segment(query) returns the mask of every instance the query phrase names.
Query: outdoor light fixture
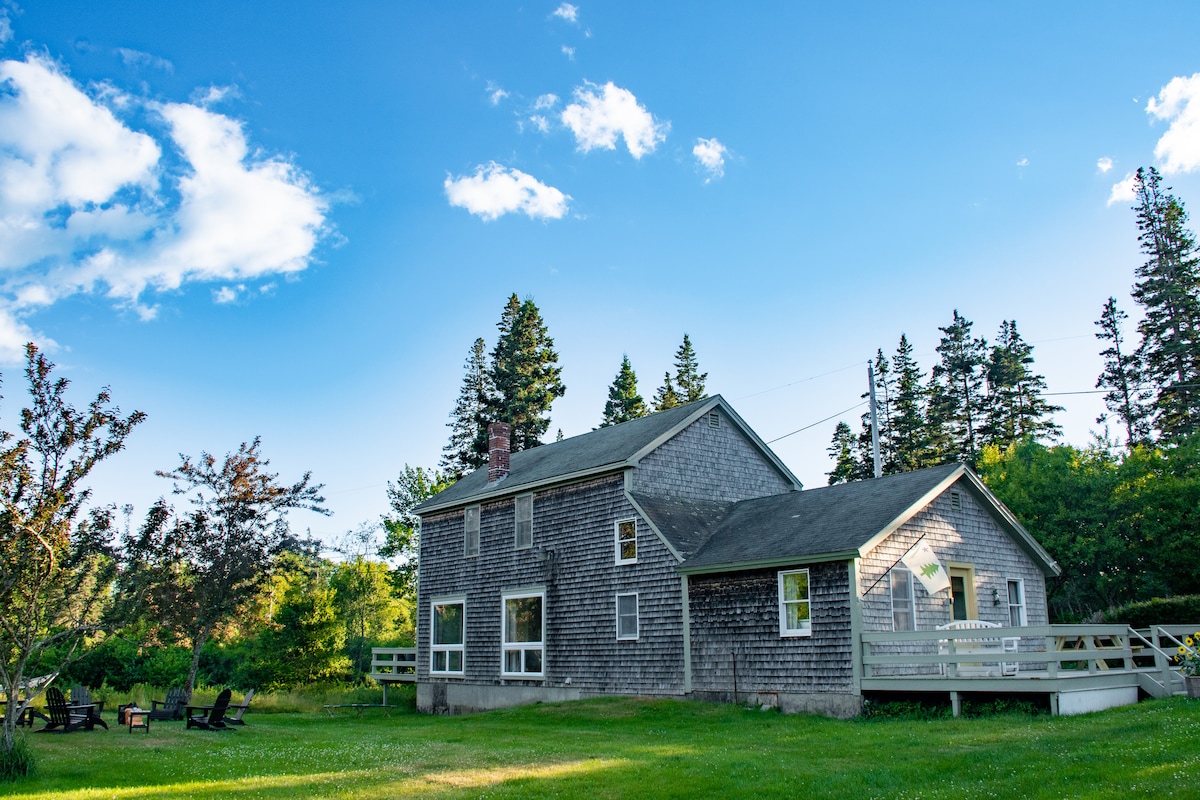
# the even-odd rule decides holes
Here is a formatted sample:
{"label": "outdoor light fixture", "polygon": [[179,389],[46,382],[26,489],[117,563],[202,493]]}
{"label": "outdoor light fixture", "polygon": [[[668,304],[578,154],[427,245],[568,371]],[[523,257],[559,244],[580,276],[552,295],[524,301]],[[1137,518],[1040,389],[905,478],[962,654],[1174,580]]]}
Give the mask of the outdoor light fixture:
{"label": "outdoor light fixture", "polygon": [[992,588],[992,599],[994,605],[1000,605],[1000,596],[999,592],[997,588]]}

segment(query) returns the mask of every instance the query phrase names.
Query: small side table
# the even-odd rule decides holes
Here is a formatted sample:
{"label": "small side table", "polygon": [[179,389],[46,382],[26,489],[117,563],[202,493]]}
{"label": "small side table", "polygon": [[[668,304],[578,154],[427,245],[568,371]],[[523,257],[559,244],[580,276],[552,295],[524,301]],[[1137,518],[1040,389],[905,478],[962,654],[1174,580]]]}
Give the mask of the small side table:
{"label": "small side table", "polygon": [[125,713],[130,734],[135,729],[144,729],[148,735],[150,724],[150,711],[133,706],[125,709]]}

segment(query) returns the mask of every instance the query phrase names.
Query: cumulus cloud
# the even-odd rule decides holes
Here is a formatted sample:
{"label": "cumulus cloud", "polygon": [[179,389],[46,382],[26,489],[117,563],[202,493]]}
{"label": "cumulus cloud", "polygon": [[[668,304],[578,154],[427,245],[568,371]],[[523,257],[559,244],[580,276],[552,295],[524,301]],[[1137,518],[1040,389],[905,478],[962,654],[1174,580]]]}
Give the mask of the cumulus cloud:
{"label": "cumulus cloud", "polygon": [[488,222],[508,213],[523,213],[532,218],[559,219],[566,213],[570,196],[555,188],[542,183],[528,174],[514,168],[508,168],[494,162],[476,167],[474,175],[451,178],[449,174],[444,182],[444,189],[451,205],[464,208]]}
{"label": "cumulus cloud", "polygon": [[1100,157],[1097,161],[1097,170],[1102,174],[1109,172],[1113,166],[1113,160],[1109,157]]}
{"label": "cumulus cloud", "polygon": [[553,13],[553,16],[557,17],[571,23],[576,23],[578,16],[578,7],[572,4],[563,2]]}
{"label": "cumulus cloud", "polygon": [[1113,185],[1107,203],[1110,206],[1118,202],[1133,202],[1135,199],[1135,187],[1136,174],[1131,172],[1126,175],[1124,179]]}
{"label": "cumulus cloud", "polygon": [[715,138],[710,139],[698,138],[692,152],[700,164],[709,174],[706,182],[723,176],[727,148]]}
{"label": "cumulus cloud", "polygon": [[657,122],[646,108],[638,104],[636,97],[627,90],[608,82],[603,87],[588,83],[574,91],[574,102],[568,105],[561,114],[561,120],[574,134],[579,149],[586,152],[594,148],[615,149],[618,136],[623,137],[630,153],[636,160],[653,151],[666,137],[670,127],[669,122]]}
{"label": "cumulus cloud", "polygon": [[[46,57],[31,55],[24,61],[0,61],[0,360],[13,360],[32,333],[26,320],[38,309],[77,293],[102,293],[147,320],[157,313],[151,293],[177,289],[191,281],[237,281],[299,271],[306,267],[325,228],[327,204],[303,173],[287,159],[252,153],[240,122],[190,103],[144,103],[109,87],[90,97]],[[118,117],[123,112],[156,117],[166,127],[154,129],[159,138],[135,129]]]}
{"label": "cumulus cloud", "polygon": [[1162,166],[1162,173],[1173,174],[1191,172],[1200,168],[1200,72],[1188,77],[1175,77],[1153,98],[1148,101],[1145,111],[1155,118],[1170,122],[1168,129],[1159,140],[1154,151]]}

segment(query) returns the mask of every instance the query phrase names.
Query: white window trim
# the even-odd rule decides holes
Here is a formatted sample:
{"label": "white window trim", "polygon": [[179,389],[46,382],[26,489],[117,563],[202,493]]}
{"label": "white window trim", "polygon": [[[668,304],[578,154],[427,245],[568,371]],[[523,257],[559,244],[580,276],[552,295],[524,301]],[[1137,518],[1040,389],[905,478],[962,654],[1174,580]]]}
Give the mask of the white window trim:
{"label": "white window trim", "polygon": [[[615,597],[616,627],[616,637],[618,641],[634,641],[638,639],[640,634],[640,604],[638,592],[618,592]],[[621,628],[620,599],[623,597],[634,597],[634,631],[633,635],[621,635]]]}
{"label": "white window trim", "polygon": [[[430,653],[429,670],[431,675],[453,675],[462,676],[465,672],[465,643],[467,622],[466,617],[466,594],[435,598],[430,601]],[[463,643],[455,645],[451,644],[434,644],[434,633],[436,626],[435,607],[457,604],[462,606]],[[434,652],[457,652],[461,653],[460,662],[463,668],[459,670],[435,670],[434,665]],[[449,655],[447,655],[447,668],[449,665]]]}
{"label": "white window trim", "polygon": [[[615,564],[620,565],[632,564],[637,562],[637,549],[638,541],[637,518],[625,518],[614,522]],[[620,527],[623,523],[632,523],[634,528],[634,535],[633,540],[635,553],[633,558],[629,559],[622,559],[621,554],[621,548]]]}
{"label": "white window trim", "polygon": [[[501,593],[501,629],[500,675],[505,678],[528,679],[541,679],[545,678],[546,662],[545,644],[547,616],[546,593],[544,589],[507,590]],[[505,640],[506,632],[507,600],[537,597],[541,599],[542,618],[541,623],[542,641],[537,643],[517,642],[510,643]],[[518,649],[523,650],[538,650],[541,654],[542,672],[506,672],[505,650]]]}
{"label": "white window trim", "polygon": [[[531,549],[533,544],[534,495],[530,492],[529,494],[519,495],[514,499],[514,549],[519,550]],[[529,506],[529,542],[523,545],[520,541],[519,531],[521,522],[519,509],[522,502],[527,499]]]}
{"label": "white window trim", "polygon": [[[781,570],[778,574],[778,602],[780,633],[780,637],[807,637],[812,635],[811,626],[812,622],[811,617],[812,604],[811,599],[811,575],[808,568],[789,570]],[[808,580],[808,596],[804,602],[808,602],[809,610],[808,628],[796,630],[787,628],[787,613],[784,590],[784,581],[785,575],[804,573]]]}
{"label": "white window trim", "polygon": [[913,624],[912,631],[917,630],[914,576],[910,570],[904,567],[897,566],[892,568],[889,574],[889,597],[891,605],[891,615],[893,631],[897,630],[895,622],[896,601],[891,576],[895,575],[897,571],[902,571],[908,573],[909,599],[909,605],[908,610],[911,616]]}
{"label": "white window trim", "polygon": [[[464,557],[468,557],[473,558],[479,556],[481,541],[481,505],[475,505],[464,508]],[[475,513],[474,546],[475,544],[474,552],[471,551],[471,531],[467,524],[467,520],[472,509]]]}
{"label": "white window trim", "polygon": [[1024,584],[1024,580],[1019,578],[1007,578],[1005,584],[1005,599],[1006,605],[1009,610],[1008,616],[1010,624],[1013,605],[1009,599],[1009,584],[1014,583],[1018,584],[1021,603],[1017,606],[1020,610],[1019,617],[1020,617],[1019,626],[1026,627],[1028,623],[1027,616],[1027,599]]}

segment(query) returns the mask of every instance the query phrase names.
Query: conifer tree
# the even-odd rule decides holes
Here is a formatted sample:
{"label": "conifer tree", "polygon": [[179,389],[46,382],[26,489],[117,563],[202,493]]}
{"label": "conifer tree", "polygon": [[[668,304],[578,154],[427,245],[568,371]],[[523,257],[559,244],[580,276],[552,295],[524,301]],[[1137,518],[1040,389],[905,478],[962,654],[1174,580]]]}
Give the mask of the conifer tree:
{"label": "conifer tree", "polygon": [[933,397],[938,402],[930,421],[942,423],[949,438],[948,448],[939,454],[943,460],[962,460],[973,464],[981,447],[980,428],[984,418],[984,366],[986,362],[987,344],[984,339],[970,336],[973,323],[962,317],[955,309],[951,325],[939,328],[944,335],[937,349],[941,362],[933,369],[933,381],[936,385]]}
{"label": "conifer tree", "polygon": [[662,411],[679,406],[681,403],[669,372],[664,372],[664,384],[658,389],[653,401],[654,411]]}
{"label": "conifer tree", "polygon": [[675,379],[675,385],[680,403],[689,403],[706,398],[705,384],[707,377],[707,373],[700,373],[697,358],[688,334],[685,333],[681,344],[676,353],[675,366],[676,370]]}
{"label": "conifer tree", "polygon": [[1023,340],[1018,331],[1015,320],[1004,320],[1001,325],[997,342],[991,349],[986,369],[988,392],[986,399],[986,416],[981,435],[984,444],[993,444],[1004,448],[1023,438],[1044,439],[1056,439],[1061,433],[1061,429],[1051,416],[1062,408],[1046,401],[1042,395],[1045,389],[1045,379],[1032,371],[1032,347]]}
{"label": "conifer tree", "polygon": [[[489,421],[507,422],[512,426],[510,444],[513,452],[537,446],[550,425],[548,414],[553,400],[565,394],[553,341],[534,301],[530,298],[520,302],[514,293],[508,301],[499,323],[500,337],[492,354],[491,375],[494,392],[486,412]],[[481,434],[486,448],[486,425]]]}
{"label": "conifer tree", "polygon": [[1174,440],[1200,428],[1200,266],[1195,237],[1186,227],[1187,216],[1181,203],[1161,185],[1161,175],[1153,168],[1138,170],[1134,183],[1139,241],[1146,261],[1136,272],[1138,279],[1132,296],[1146,311],[1138,327],[1143,339],[1139,352],[1144,378],[1155,386],[1154,422],[1163,439]]}
{"label": "conifer tree", "polygon": [[828,473],[828,484],[832,485],[855,480],[860,468],[856,453],[856,440],[848,424],[843,421],[839,421],[836,427],[828,451],[834,460],[834,469]]}
{"label": "conifer tree", "polygon": [[443,455],[439,465],[452,481],[457,480],[467,473],[483,465],[487,460],[486,445],[482,453],[477,447],[482,427],[486,439],[486,422],[483,418],[489,399],[493,392],[484,339],[476,338],[464,366],[465,371],[459,396],[447,424],[451,431],[449,443],[443,448]]}
{"label": "conifer tree", "polygon": [[600,427],[606,427],[646,416],[648,412],[643,399],[637,390],[637,379],[627,355],[624,355],[621,366],[610,388],[604,411],[604,417]]}
{"label": "conifer tree", "polygon": [[[1141,385],[1141,372],[1138,360],[1125,345],[1122,324],[1129,315],[1118,308],[1114,297],[1110,297],[1105,305],[1100,319],[1095,324],[1100,328],[1095,337],[1110,344],[1100,354],[1105,360],[1104,372],[1097,379],[1096,388],[1104,388],[1109,390],[1104,399],[1109,412],[1115,414],[1125,428],[1127,446],[1131,448],[1148,439],[1150,410],[1147,406],[1149,398]],[[1103,415],[1097,419],[1098,423],[1104,423],[1108,415]]]}
{"label": "conifer tree", "polygon": [[892,359],[892,372],[894,383],[892,414],[890,420],[891,434],[890,439],[896,472],[910,471],[924,466],[928,448],[925,419],[923,409],[926,393],[921,381],[921,371],[912,354],[912,347],[906,336],[902,334],[895,354]]}

